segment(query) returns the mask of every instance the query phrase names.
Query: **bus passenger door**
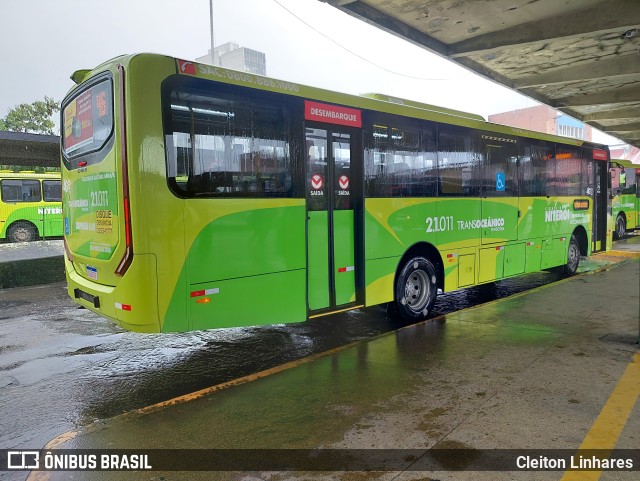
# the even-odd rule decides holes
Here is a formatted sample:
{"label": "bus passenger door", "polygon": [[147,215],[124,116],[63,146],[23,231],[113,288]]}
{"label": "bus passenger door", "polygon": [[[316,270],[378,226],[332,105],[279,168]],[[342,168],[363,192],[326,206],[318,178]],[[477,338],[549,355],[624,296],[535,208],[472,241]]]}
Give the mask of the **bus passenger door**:
{"label": "bus passenger door", "polygon": [[327,128],[312,128],[308,126],[306,132],[307,176],[307,258],[308,274],[307,291],[309,311],[319,313],[354,306],[361,295],[359,286],[362,275],[361,263],[356,254],[360,238],[357,233],[356,225],[358,214],[356,209],[358,188],[358,183],[354,179],[358,170],[355,164],[359,151],[356,137],[352,132],[331,126]]}
{"label": "bus passenger door", "polygon": [[607,247],[607,212],[610,206],[610,200],[607,195],[608,191],[607,173],[607,162],[594,160],[589,163],[592,172],[588,173],[589,181],[590,185],[587,190],[587,194],[593,197],[593,219],[592,242],[592,252],[596,252],[605,251]]}

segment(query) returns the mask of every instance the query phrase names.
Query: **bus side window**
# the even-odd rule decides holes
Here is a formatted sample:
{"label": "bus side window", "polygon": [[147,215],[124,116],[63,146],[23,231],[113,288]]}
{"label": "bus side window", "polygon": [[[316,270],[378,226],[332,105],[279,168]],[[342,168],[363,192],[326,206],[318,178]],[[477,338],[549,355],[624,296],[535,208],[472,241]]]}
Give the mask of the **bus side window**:
{"label": "bus side window", "polygon": [[479,195],[482,166],[485,156],[477,141],[476,137],[471,130],[463,128],[449,126],[440,130],[439,135],[438,167],[440,196],[469,196],[473,197]]}
{"label": "bus side window", "polygon": [[17,202],[21,201],[21,182],[14,180],[4,180],[0,183],[1,191],[1,198],[3,202]]}
{"label": "bus side window", "polygon": [[43,180],[43,197],[45,202],[61,202],[62,199],[61,182],[60,180]]}
{"label": "bus side window", "polygon": [[523,154],[519,159],[519,169],[518,173],[520,186],[519,194],[524,197],[531,197],[552,195],[550,186],[553,180],[555,169],[553,157],[554,151],[554,145],[546,142],[530,142],[524,146]]}
{"label": "bus side window", "polygon": [[[167,140],[167,169],[170,187],[178,194],[185,193],[189,196],[224,197],[290,197],[294,195],[292,181],[293,164],[290,152],[290,116],[288,108],[278,99],[252,99],[229,93],[193,89],[180,81],[179,87],[169,93],[167,130],[164,135]],[[172,83],[168,83],[167,88],[173,87]]]}
{"label": "bus side window", "polygon": [[39,180],[23,180],[23,200],[26,202],[39,202],[41,199],[41,188]]}
{"label": "bus side window", "polygon": [[622,194],[637,194],[637,180],[638,178],[635,169],[625,169],[624,174],[625,172],[625,181],[624,186],[621,181]]}
{"label": "bus side window", "polygon": [[1,192],[2,190],[2,200],[5,202],[39,202],[41,199],[41,195],[40,182],[37,180],[16,180],[8,179],[2,181]]}

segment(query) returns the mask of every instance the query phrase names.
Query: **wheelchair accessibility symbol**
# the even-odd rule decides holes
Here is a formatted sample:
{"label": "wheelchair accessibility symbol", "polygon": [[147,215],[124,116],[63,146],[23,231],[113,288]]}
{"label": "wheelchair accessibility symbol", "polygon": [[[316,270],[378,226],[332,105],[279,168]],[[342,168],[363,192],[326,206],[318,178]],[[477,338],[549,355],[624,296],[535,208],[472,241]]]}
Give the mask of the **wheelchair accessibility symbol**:
{"label": "wheelchair accessibility symbol", "polygon": [[496,191],[505,191],[505,176],[504,172],[497,172],[496,175]]}

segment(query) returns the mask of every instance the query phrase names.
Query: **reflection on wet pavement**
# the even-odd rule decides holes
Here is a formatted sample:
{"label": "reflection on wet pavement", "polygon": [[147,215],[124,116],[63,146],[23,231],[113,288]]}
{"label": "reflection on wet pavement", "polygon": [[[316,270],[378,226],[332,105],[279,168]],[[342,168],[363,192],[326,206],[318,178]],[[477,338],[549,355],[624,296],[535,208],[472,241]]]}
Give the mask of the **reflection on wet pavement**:
{"label": "reflection on wet pavement", "polygon": [[[398,321],[388,316],[385,307],[374,307],[315,319],[299,324],[277,325],[171,334],[143,335],[123,331],[102,318],[86,310],[76,308],[67,297],[64,284],[59,283],[46,286],[0,291],[0,384],[3,400],[0,410],[0,448],[39,447],[58,434],[67,430],[254,373],[363,339],[368,339],[402,326]],[[562,276],[558,273],[542,272],[495,283],[439,295],[430,317],[434,318],[465,308],[508,296],[559,280]],[[438,337],[444,334],[444,317],[424,325],[424,335]]]}

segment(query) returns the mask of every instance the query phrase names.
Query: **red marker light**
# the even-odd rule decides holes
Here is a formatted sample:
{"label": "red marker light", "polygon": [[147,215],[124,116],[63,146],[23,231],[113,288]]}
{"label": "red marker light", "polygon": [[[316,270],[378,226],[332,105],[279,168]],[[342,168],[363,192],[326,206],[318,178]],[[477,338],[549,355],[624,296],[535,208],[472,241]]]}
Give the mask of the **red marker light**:
{"label": "red marker light", "polygon": [[63,239],[63,244],[66,256],[69,262],[73,262],[73,258],[70,250],[67,243],[66,238]]}
{"label": "red marker light", "polygon": [[133,249],[131,215],[129,199],[129,185],[126,130],[125,99],[125,91],[124,68],[118,64],[119,80],[120,106],[121,157],[123,210],[124,218],[125,247],[123,256],[114,273],[122,278],[132,263],[134,254]]}

